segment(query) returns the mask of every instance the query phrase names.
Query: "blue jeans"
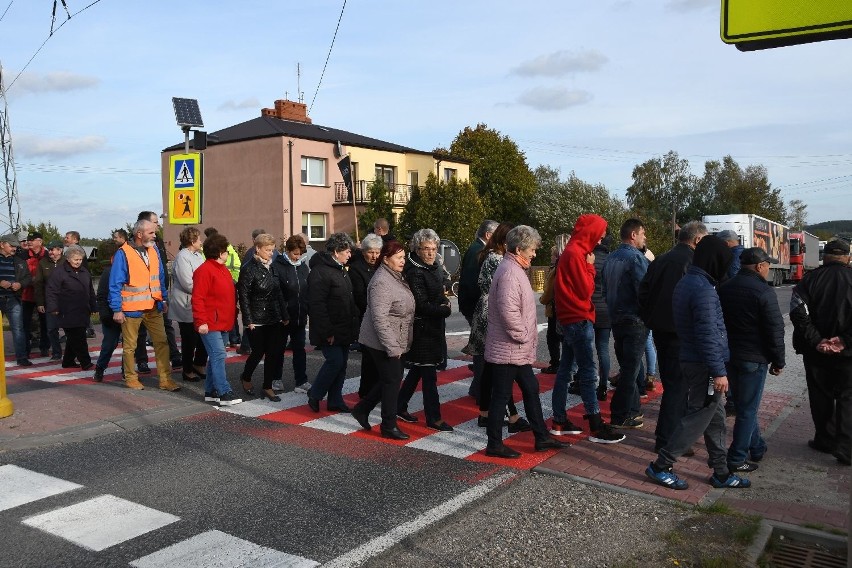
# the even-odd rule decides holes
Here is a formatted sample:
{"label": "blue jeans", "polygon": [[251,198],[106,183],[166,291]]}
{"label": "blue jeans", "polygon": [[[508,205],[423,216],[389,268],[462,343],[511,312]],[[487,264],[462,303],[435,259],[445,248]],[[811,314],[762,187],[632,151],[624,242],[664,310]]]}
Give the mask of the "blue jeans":
{"label": "blue jeans", "polygon": [[206,334],[199,334],[202,342],[208,354],[208,358],[206,370],[205,389],[205,393],[217,393],[221,395],[232,392],[232,389],[227,380],[225,363],[226,357],[225,347],[228,340],[228,332],[216,331],[212,331]]}
{"label": "blue jeans", "polygon": [[611,417],[612,423],[621,423],[638,414],[640,408],[638,386],[638,381],[645,373],[643,361],[647,340],[648,330],[640,320],[628,319],[613,325],[612,330],[615,343],[615,352],[619,363],[621,376],[617,384],[611,404]]}
{"label": "blue jeans", "polygon": [[649,330],[645,353],[647,365],[646,374],[656,376],[657,374],[657,353],[654,342],[652,332]]}
{"label": "blue jeans", "polygon": [[58,317],[52,314],[45,314],[46,325],[47,329],[47,336],[49,340],[50,347],[52,356],[62,356],[62,347],[59,338],[59,330]]}
{"label": "blue jeans", "polygon": [[328,405],[340,407],[346,406],[342,396],[342,389],[345,378],[349,353],[349,344],[344,345],[325,345],[321,347],[325,361],[319,370],[314,382],[308,394],[309,398],[320,401],[328,395]]}
{"label": "blue jeans", "polygon": [[609,350],[609,346],[611,334],[611,328],[600,328],[594,327],[595,339],[595,347],[598,359],[599,381],[598,388],[606,389],[611,367],[611,360]]}
{"label": "blue jeans", "polygon": [[745,462],[750,453],[752,457],[760,458],[765,452],[767,447],[760,430],[757,415],[761,400],[769,365],[744,361],[730,361],[727,366],[728,377],[737,411],[732,437],[731,445],[728,450],[727,459],[729,465],[736,466]]}
{"label": "blue jeans", "polygon": [[14,343],[15,356],[18,361],[28,359],[28,339],[25,334],[24,330],[22,306],[21,299],[14,295],[3,295],[0,299],[0,313],[5,314],[8,320]]}
{"label": "blue jeans", "polygon": [[595,336],[592,322],[585,320],[563,326],[562,353],[552,393],[552,406],[554,421],[558,423],[563,423],[567,420],[566,411],[568,383],[571,373],[572,366],[576,363],[577,367],[576,378],[579,383],[580,393],[586,414],[593,415],[601,413],[599,407],[596,395],[596,371],[594,359],[594,350]]}
{"label": "blue jeans", "polygon": [[112,325],[107,325],[101,324],[103,337],[99,356],[96,362],[96,367],[100,369],[106,369],[114,351],[118,345],[121,334],[121,328],[118,324]]}

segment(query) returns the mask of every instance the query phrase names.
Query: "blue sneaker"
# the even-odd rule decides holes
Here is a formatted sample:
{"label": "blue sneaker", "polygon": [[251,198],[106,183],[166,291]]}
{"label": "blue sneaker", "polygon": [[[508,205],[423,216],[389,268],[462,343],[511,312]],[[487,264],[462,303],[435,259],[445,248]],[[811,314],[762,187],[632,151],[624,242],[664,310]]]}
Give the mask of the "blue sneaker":
{"label": "blue sneaker", "polygon": [[681,479],[670,469],[657,472],[651,463],[645,471],[646,475],[657,484],[678,490],[683,490],[688,488],[688,483],[684,480]]}
{"label": "blue sneaker", "polygon": [[714,472],[709,481],[714,488],[747,488],[751,486],[750,480],[732,473],[731,472],[725,481],[721,481]]}

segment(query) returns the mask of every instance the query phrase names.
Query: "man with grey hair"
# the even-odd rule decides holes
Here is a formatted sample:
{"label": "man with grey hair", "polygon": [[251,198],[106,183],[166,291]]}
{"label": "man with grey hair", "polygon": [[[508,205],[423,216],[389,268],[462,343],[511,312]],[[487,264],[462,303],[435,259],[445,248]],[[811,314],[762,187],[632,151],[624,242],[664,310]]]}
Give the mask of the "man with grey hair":
{"label": "man with grey hair", "polygon": [[164,327],[163,316],[168,310],[164,263],[156,246],[156,225],[149,220],[141,219],[133,226],[133,240],[124,244],[115,254],[110,275],[108,299],[114,321],[122,326],[123,348],[123,367],[127,387],[136,390],[144,389],[134,366],[134,353],[136,349],[140,326],[144,323],[154,344],[159,378],[159,389],[177,392],[180,388],[170,377],[169,347]]}
{"label": "man with grey hair", "polygon": [[657,349],[659,373],[663,386],[663,392],[656,430],[656,450],[665,446],[687,408],[687,388],[682,379],[679,357],[680,345],[673,321],[672,299],[675,286],[685,274],[692,260],[696,246],[708,233],[706,225],[699,221],[692,221],[683,225],[678,234],[678,242],[673,248],[656,258],[650,265],[639,287],[638,295],[640,308],[640,315],[648,328],[652,330],[654,343]]}
{"label": "man with grey hair", "polygon": [[731,279],[739,273],[741,266],[740,257],[744,249],[739,237],[735,231],[729,229],[719,232],[716,236],[725,242],[728,247],[732,249],[733,257],[732,263],[726,275],[726,280]]}

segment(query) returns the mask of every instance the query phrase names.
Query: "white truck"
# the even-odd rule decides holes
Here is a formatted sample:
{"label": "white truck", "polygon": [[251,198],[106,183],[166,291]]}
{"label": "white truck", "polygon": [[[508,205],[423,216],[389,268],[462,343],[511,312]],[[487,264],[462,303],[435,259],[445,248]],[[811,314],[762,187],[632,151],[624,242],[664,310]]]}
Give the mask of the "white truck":
{"label": "white truck", "polygon": [[760,247],[771,257],[770,272],[767,279],[771,285],[778,286],[788,279],[790,274],[790,250],[789,227],[754,214],[728,214],[726,215],[710,215],[704,216],[703,221],[707,227],[710,234],[716,234],[724,230],[733,230],[739,237],[741,245],[745,248]]}

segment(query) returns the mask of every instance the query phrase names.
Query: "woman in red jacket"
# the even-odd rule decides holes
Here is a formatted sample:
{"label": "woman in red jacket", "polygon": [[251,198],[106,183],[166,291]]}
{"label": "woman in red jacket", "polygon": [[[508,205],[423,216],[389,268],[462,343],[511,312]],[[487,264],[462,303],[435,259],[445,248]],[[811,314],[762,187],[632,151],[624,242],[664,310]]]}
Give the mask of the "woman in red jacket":
{"label": "woman in red jacket", "polygon": [[236,300],[235,289],[231,275],[225,265],[228,255],[228,241],[223,235],[216,233],[206,239],[203,244],[203,250],[206,260],[193,274],[192,312],[194,324],[208,353],[207,372],[205,382],[205,402],[216,402],[221,406],[228,406],[240,403],[241,399],[235,396],[227,380],[225,365],[225,347],[228,341],[228,332],[233,328],[236,316]]}

